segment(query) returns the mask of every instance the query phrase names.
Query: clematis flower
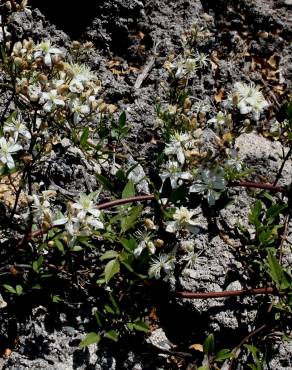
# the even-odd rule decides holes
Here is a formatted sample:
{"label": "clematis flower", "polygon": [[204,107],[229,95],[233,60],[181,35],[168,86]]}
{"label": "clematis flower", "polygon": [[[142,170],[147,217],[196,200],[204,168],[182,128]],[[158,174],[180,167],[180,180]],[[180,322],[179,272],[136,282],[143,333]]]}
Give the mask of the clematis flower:
{"label": "clematis flower", "polygon": [[78,210],[77,217],[80,221],[84,221],[86,215],[90,214],[96,218],[97,219],[99,219],[101,213],[99,209],[98,210],[93,200],[97,194],[93,193],[92,193],[88,195],[82,194],[80,196],[79,202],[72,204],[72,208],[74,208]]}
{"label": "clematis flower", "polygon": [[52,56],[57,55],[63,56],[63,52],[59,49],[55,47],[52,46],[50,41],[49,40],[45,40],[47,41],[42,42],[35,47],[36,51],[34,53],[34,58],[42,58],[46,66],[51,67],[52,65]]}
{"label": "clematis flower", "polygon": [[171,221],[167,222],[167,224],[166,231],[170,233],[174,233],[181,230],[188,230],[192,232],[193,233],[197,233],[199,224],[195,222],[192,218],[195,214],[193,211],[189,211],[187,208],[182,206],[183,207],[177,208],[176,208],[175,212],[172,217],[173,217],[174,221]]}
{"label": "clematis flower", "polygon": [[171,161],[169,160],[166,165],[164,170],[160,175],[161,179],[164,181],[168,178],[170,179],[172,188],[174,189],[181,185],[183,179],[184,180],[192,180],[193,178],[192,174],[190,172],[186,172],[181,169],[179,163],[176,161]]}
{"label": "clematis flower", "polygon": [[175,134],[170,137],[170,143],[167,144],[165,149],[164,151],[166,155],[172,155],[176,156],[179,163],[183,165],[185,161],[185,148],[190,141],[191,139],[189,134],[185,133],[180,133],[176,132]]}
{"label": "clematis flower", "polygon": [[224,171],[221,167],[216,169],[207,169],[201,172],[201,179],[196,183],[192,185],[189,189],[190,192],[195,192],[199,193],[204,194],[204,196],[207,200],[210,205],[214,205],[216,200],[219,198],[221,191],[225,189],[226,183],[224,176]]}
{"label": "clematis flower", "polygon": [[237,104],[238,110],[239,108],[241,114],[245,114],[252,113],[255,120],[259,120],[261,114],[263,110],[267,108],[269,104],[265,99],[262,93],[257,86],[253,83],[249,84],[239,82],[235,82],[233,90],[229,99],[234,100],[238,100]]}
{"label": "clematis flower", "polygon": [[161,274],[164,273],[169,276],[173,271],[175,267],[175,259],[173,255],[171,255],[163,253],[158,256],[151,259],[150,266],[148,273],[151,278],[153,277],[157,279],[161,278]]}
{"label": "clematis flower", "polygon": [[82,115],[85,115],[90,113],[90,109],[89,105],[83,104],[81,103],[79,99],[74,99],[70,104],[71,112],[74,114],[73,117],[74,124],[78,124],[81,120],[82,119]]}
{"label": "clematis flower", "polygon": [[43,107],[44,111],[49,112],[50,112],[57,106],[65,106],[65,102],[58,96],[57,90],[52,90],[47,93],[48,92],[43,92],[41,95],[40,103],[45,103]]}
{"label": "clematis flower", "polygon": [[4,133],[7,133],[12,134],[15,141],[16,142],[18,138],[19,134],[29,140],[31,137],[31,135],[28,129],[20,117],[16,118],[12,118],[10,122],[6,122],[3,129]]}
{"label": "clematis flower", "polygon": [[139,243],[138,245],[133,252],[134,256],[137,258],[141,255],[144,249],[149,249],[147,250],[151,253],[149,254],[154,254],[156,250],[154,244],[151,239],[151,233],[150,233],[146,231],[139,231],[139,230],[135,233],[135,237],[138,239]]}
{"label": "clematis flower", "polygon": [[10,169],[14,168],[15,164],[12,155],[22,149],[21,145],[17,143],[11,138],[10,137],[8,141],[3,137],[1,137],[0,140],[0,164],[5,165]]}

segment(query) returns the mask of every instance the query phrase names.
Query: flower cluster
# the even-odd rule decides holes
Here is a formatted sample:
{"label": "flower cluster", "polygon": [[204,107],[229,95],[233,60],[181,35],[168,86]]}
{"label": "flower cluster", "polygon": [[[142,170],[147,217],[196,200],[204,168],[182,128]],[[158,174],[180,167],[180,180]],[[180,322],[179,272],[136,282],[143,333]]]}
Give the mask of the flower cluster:
{"label": "flower cluster", "polygon": [[101,213],[96,204],[96,193],[94,192],[88,195],[80,194],[79,201],[67,204],[67,210],[64,215],[59,213],[55,214],[52,210],[50,199],[54,198],[56,194],[54,191],[49,190],[41,192],[41,195],[35,194],[32,195],[33,200],[34,218],[35,223],[40,225],[45,230],[52,227],[64,226],[64,230],[68,246],[70,248],[74,247],[79,236],[91,234],[93,230],[99,230],[104,228],[104,224],[101,220]]}
{"label": "flower cluster", "polygon": [[240,82],[236,82],[231,93],[228,98],[229,102],[231,102],[236,105],[239,110],[241,114],[245,114],[252,113],[254,120],[258,121],[262,112],[270,105],[265,99],[263,95],[258,86],[253,83],[248,84]]}
{"label": "flower cluster", "polygon": [[183,77],[187,77],[189,78],[194,77],[198,69],[201,69],[207,67],[209,63],[209,60],[206,54],[197,52],[192,56],[184,57],[180,55],[172,61],[167,61],[165,64],[165,68],[169,71],[174,74],[175,77],[179,79]]}
{"label": "flower cluster", "polygon": [[18,74],[16,82],[16,90],[26,104],[39,103],[39,115],[46,115],[51,114],[50,117],[62,122],[66,125],[76,125],[89,120],[98,113],[115,110],[113,106],[105,104],[102,99],[97,98],[101,88],[100,82],[93,72],[85,64],[71,63],[64,62],[64,52],[53,45],[47,40],[35,45],[32,40],[25,40],[22,42],[18,42],[14,45],[12,56],[14,62],[18,68]]}

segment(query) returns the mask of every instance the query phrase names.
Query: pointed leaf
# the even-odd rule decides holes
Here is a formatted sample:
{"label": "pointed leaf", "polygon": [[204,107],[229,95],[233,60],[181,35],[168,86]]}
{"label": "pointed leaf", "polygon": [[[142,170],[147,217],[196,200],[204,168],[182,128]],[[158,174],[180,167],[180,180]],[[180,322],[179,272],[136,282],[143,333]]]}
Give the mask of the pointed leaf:
{"label": "pointed leaf", "polygon": [[83,348],[91,344],[93,344],[97,343],[98,344],[101,338],[101,336],[97,333],[93,332],[89,332],[84,339],[80,342],[79,347],[82,348]]}
{"label": "pointed leaf", "polygon": [[105,280],[107,284],[111,278],[116,274],[119,273],[120,269],[120,264],[118,260],[116,259],[109,261],[105,267],[104,273],[105,275]]}
{"label": "pointed leaf", "polygon": [[118,332],[114,330],[111,330],[107,332],[104,335],[104,337],[112,340],[116,342],[118,341]]}
{"label": "pointed leaf", "polygon": [[135,186],[133,182],[134,181],[129,180],[124,189],[122,193],[122,198],[126,198],[130,197],[135,196]]}

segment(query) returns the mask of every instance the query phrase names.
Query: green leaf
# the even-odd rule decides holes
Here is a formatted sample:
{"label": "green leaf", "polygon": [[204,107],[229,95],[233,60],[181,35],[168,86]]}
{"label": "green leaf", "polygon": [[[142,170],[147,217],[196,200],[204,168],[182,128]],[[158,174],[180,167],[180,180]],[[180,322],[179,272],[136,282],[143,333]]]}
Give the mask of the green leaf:
{"label": "green leaf", "polygon": [[170,194],[169,200],[170,202],[175,204],[176,203],[179,201],[184,201],[182,200],[186,199],[187,193],[188,193],[187,188],[185,185],[183,185],[178,188],[172,191],[171,196]]}
{"label": "green leaf", "polygon": [[3,284],[3,286],[6,290],[7,291],[10,293],[15,294],[17,293],[15,289],[15,287],[14,289],[11,285],[5,284]]}
{"label": "green leaf", "polygon": [[248,217],[250,223],[254,225],[257,229],[261,224],[260,218],[262,210],[262,204],[260,200],[256,201],[252,209],[251,208],[251,212]]}
{"label": "green leaf", "polygon": [[127,112],[123,111],[120,116],[119,119],[119,127],[121,127],[121,128],[125,126],[126,124],[126,113]]}
{"label": "green leaf", "polygon": [[63,301],[63,299],[59,296],[61,295],[53,295],[51,296],[52,302],[57,304]]}
{"label": "green leaf", "polygon": [[109,297],[113,307],[114,307],[115,311],[116,314],[119,315],[120,315],[120,309],[117,302],[114,298],[114,296],[110,293]]}
{"label": "green leaf", "polygon": [[42,288],[40,284],[34,284],[36,285],[32,286],[32,289],[37,290],[43,289]]}
{"label": "green leaf", "polygon": [[125,232],[134,226],[142,211],[143,207],[143,205],[139,205],[132,208],[127,216],[122,218],[121,221],[121,228],[122,232]]}
{"label": "green leaf", "polygon": [[113,250],[109,250],[105,252],[100,258],[101,261],[108,259],[112,259],[118,257],[119,255],[119,253]]}
{"label": "green leaf", "polygon": [[77,245],[75,246],[74,246],[69,250],[72,252],[76,252],[83,251],[83,248],[81,246]]}
{"label": "green leaf", "polygon": [[133,182],[134,181],[129,180],[124,189],[122,193],[122,198],[127,198],[135,196],[135,186]]}
{"label": "green leaf", "polygon": [[116,174],[117,175],[115,175],[117,179],[121,182],[122,182],[122,183],[127,181],[127,177],[125,173],[120,169],[119,169]]}
{"label": "green leaf", "polygon": [[107,282],[106,281],[104,278],[100,278],[96,280],[96,284],[101,285]]}
{"label": "green leaf", "polygon": [[209,334],[205,341],[204,340],[203,347],[204,353],[209,356],[210,355],[213,353],[214,349],[214,336],[211,332],[211,334]]}
{"label": "green leaf", "polygon": [[36,262],[35,260],[32,264],[32,267],[35,272],[39,272],[39,271],[44,260],[44,257],[42,256],[40,256]]}
{"label": "green leaf", "polygon": [[112,340],[116,342],[118,341],[118,335],[119,335],[117,331],[113,330],[111,330],[107,332],[104,335],[104,337]]}
{"label": "green leaf", "polygon": [[215,359],[216,361],[220,361],[234,357],[234,354],[228,349],[223,349],[219,351],[216,354]]}
{"label": "green leaf", "polygon": [[89,127],[87,127],[89,126],[85,127],[82,133],[80,140],[80,145],[82,148],[86,148],[87,146],[87,141],[89,137]]}
{"label": "green leaf", "polygon": [[114,188],[111,182],[105,177],[99,174],[96,174],[96,178],[99,183],[104,187],[104,189],[108,190],[114,193]]}
{"label": "green leaf", "polygon": [[140,320],[136,320],[132,323],[133,325],[133,329],[141,332],[149,332],[150,330],[148,326],[144,321]]}
{"label": "green leaf", "polygon": [[93,332],[89,332],[84,339],[80,342],[79,347],[82,348],[83,348],[91,344],[98,344],[101,339],[101,336],[97,333]]}
{"label": "green leaf", "polygon": [[131,235],[129,239],[123,238],[120,239],[120,242],[125,249],[129,252],[132,253],[137,246],[137,242],[133,236]]}
{"label": "green leaf", "polygon": [[104,305],[104,310],[108,313],[109,313],[113,315],[115,315],[115,312],[112,307],[107,304]]}
{"label": "green leaf", "polygon": [[279,263],[272,251],[268,250],[268,264],[269,274],[278,287],[278,288],[282,289],[286,289],[290,287],[291,282],[289,282],[285,274],[284,274],[282,266]]}
{"label": "green leaf", "polygon": [[169,198],[171,195],[173,190],[171,185],[171,181],[170,178],[166,178],[166,179],[163,184],[160,196],[160,198],[165,198],[169,199]]}
{"label": "green leaf", "polygon": [[98,326],[102,327],[101,315],[103,317],[105,316],[98,311],[95,311],[94,316],[95,314],[96,321],[98,325]]}
{"label": "green leaf", "polygon": [[21,295],[23,293],[23,289],[21,285],[16,285],[16,289],[14,290],[16,290],[16,294],[19,295]]}
{"label": "green leaf", "polygon": [[54,239],[54,244],[61,253],[64,253],[65,249],[64,251],[64,246],[62,242],[58,239]]}
{"label": "green leaf", "polygon": [[105,280],[107,284],[111,278],[116,274],[119,273],[120,269],[120,264],[117,258],[113,260],[109,261],[105,267],[104,272],[105,276]]}

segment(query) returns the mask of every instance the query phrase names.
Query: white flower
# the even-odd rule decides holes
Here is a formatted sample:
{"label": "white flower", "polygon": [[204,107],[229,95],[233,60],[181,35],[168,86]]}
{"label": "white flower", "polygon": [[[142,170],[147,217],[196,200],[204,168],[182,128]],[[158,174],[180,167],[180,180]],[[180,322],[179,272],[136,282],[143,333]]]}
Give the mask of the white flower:
{"label": "white flower", "polygon": [[167,144],[165,149],[164,151],[166,155],[174,155],[178,158],[177,159],[180,164],[184,164],[185,160],[185,155],[184,150],[188,143],[191,139],[189,134],[185,133],[180,133],[176,132],[175,134],[170,137],[170,143]]}
{"label": "white flower", "polygon": [[46,65],[50,67],[52,66],[52,56],[54,55],[58,55],[62,56],[63,54],[63,52],[59,49],[55,47],[52,46],[50,41],[48,40],[43,42],[42,42],[35,47],[36,51],[34,53],[34,58],[42,58],[45,64]]}
{"label": "white flower", "polygon": [[65,102],[58,96],[57,90],[50,90],[52,91],[42,93],[41,96],[40,102],[41,104],[45,102],[45,103],[43,107],[44,111],[49,112],[51,112],[54,107],[57,106],[65,106]]}
{"label": "white flower", "polygon": [[80,194],[80,198],[78,203],[74,203],[71,208],[74,208],[78,210],[77,217],[79,220],[84,221],[85,217],[89,214],[93,215],[96,219],[99,219],[101,213],[99,209],[97,209],[97,208],[93,201],[96,195],[95,193],[92,193],[88,195],[82,194]]}
{"label": "white flower", "polygon": [[93,72],[91,71],[89,67],[84,64],[71,63],[66,65],[67,69],[67,73],[72,77],[72,80],[83,82],[92,81],[97,80],[97,78]]}
{"label": "white flower", "polygon": [[87,216],[84,221],[84,225],[86,226],[90,226],[92,228],[97,230],[99,229],[103,229],[104,227],[103,223],[96,217],[96,215],[94,216]]}
{"label": "white flower", "polygon": [[87,105],[81,103],[79,99],[75,99],[71,102],[70,103],[70,108],[72,113],[74,113],[73,116],[74,125],[80,122],[82,118],[82,115],[85,115],[90,113],[90,107]]}
{"label": "white flower", "polygon": [[189,211],[187,208],[182,206],[183,207],[177,208],[176,208],[175,212],[172,217],[176,221],[173,221],[167,222],[166,232],[174,233],[181,230],[186,229],[192,232],[192,233],[196,233],[198,230],[199,223],[198,225],[192,218],[195,214],[193,211]]}
{"label": "white flower", "polygon": [[175,259],[173,255],[164,254],[160,254],[160,255],[151,259],[150,266],[148,273],[151,278],[153,277],[158,280],[161,276],[162,271],[163,272],[167,275],[170,275],[173,271],[175,267]]}
{"label": "white flower", "polygon": [[151,253],[149,254],[154,254],[156,250],[154,244],[151,239],[151,233],[144,231],[144,232],[139,230],[135,233],[135,237],[138,239],[139,243],[138,245],[133,252],[134,256],[137,258],[141,255],[144,249],[149,249],[147,250]]}
{"label": "white flower", "polygon": [[195,58],[190,58],[186,59],[184,64],[184,68],[186,72],[186,73],[190,74],[196,71],[198,67],[197,63],[197,59]]}
{"label": "white flower", "polygon": [[193,251],[186,254],[186,255],[182,257],[182,261],[185,261],[186,263],[184,267],[185,268],[191,269],[194,268],[197,258],[197,254]]}
{"label": "white flower", "polygon": [[56,195],[56,192],[51,190],[47,190],[42,192],[41,195],[35,194],[32,195],[33,200],[33,204],[32,206],[34,209],[34,217],[38,220],[36,221],[42,222],[45,218],[48,222],[52,223],[53,217],[52,212],[50,208],[51,206],[49,200]]}
{"label": "white flower", "polygon": [[191,192],[204,193],[207,200],[210,205],[214,205],[216,200],[220,197],[220,191],[224,190],[226,186],[226,182],[224,176],[224,171],[221,167],[213,170],[207,169],[201,172],[201,177],[200,181],[191,186],[189,190]]}
{"label": "white flower", "polygon": [[182,250],[188,253],[193,252],[194,250],[195,244],[193,240],[183,240],[183,242],[182,240],[180,244],[182,249]]}
{"label": "white flower", "polygon": [[241,114],[252,113],[255,120],[259,120],[261,112],[269,106],[269,103],[265,99],[262,93],[257,86],[253,83],[249,84],[239,82],[235,82],[231,97],[228,99],[233,99],[238,100],[237,106]]}
{"label": "white flower", "polygon": [[208,56],[204,53],[202,53],[196,52],[195,57],[196,62],[197,62],[199,67],[202,68],[207,67],[209,63],[209,61]]}
{"label": "white flower", "polygon": [[166,165],[165,171],[161,173],[160,176],[163,181],[163,182],[168,178],[170,178],[172,188],[174,189],[178,187],[183,182],[180,180],[192,180],[193,177],[191,173],[182,171],[178,162],[169,160]]}
{"label": "white flower", "polygon": [[208,120],[207,123],[214,123],[220,125],[224,125],[226,117],[226,116],[223,112],[219,111],[216,116],[211,119]]}
{"label": "white flower", "polygon": [[34,83],[36,84],[31,84],[29,85],[27,90],[27,94],[30,100],[30,101],[34,102],[38,101],[42,94],[42,89],[40,84],[38,83]]}
{"label": "white flower", "polygon": [[25,124],[22,121],[21,117],[17,117],[19,118],[12,118],[10,122],[6,122],[3,129],[4,133],[8,133],[12,134],[15,141],[16,142],[18,138],[19,134],[29,140],[31,137],[31,135]]}
{"label": "white flower", "polygon": [[21,145],[17,143],[11,138],[10,137],[8,141],[3,137],[1,137],[0,140],[0,163],[3,165],[7,165],[8,168],[11,169],[15,167],[15,164],[11,154],[13,154],[22,149]]}

